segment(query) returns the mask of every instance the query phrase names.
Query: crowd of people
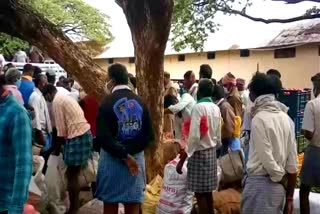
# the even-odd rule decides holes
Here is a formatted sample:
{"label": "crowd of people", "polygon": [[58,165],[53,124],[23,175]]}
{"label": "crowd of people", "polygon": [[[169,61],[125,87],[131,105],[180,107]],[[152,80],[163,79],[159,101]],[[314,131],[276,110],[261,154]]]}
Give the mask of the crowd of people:
{"label": "crowd of people", "polygon": [[[28,189],[33,170],[33,155],[41,156],[45,159],[44,175],[48,168],[47,164],[49,157],[62,155],[66,168],[66,176],[70,205],[68,213],[73,214],[78,212],[80,205],[79,195],[81,191],[78,176],[96,151],[100,156],[96,181],[92,185],[96,198],[104,202],[104,213],[118,213],[118,204],[123,203],[126,213],[139,214],[146,183],[144,150],[155,141],[151,118],[147,107],[136,91],[136,79],[128,73],[126,67],[120,64],[113,64],[108,69],[109,81],[106,85],[107,96],[99,103],[95,97],[85,94],[77,82],[69,78],[62,77],[56,82],[55,72],[44,73],[38,68],[26,63],[22,73],[13,66],[6,68],[4,75],[0,76],[0,145],[0,167],[8,170],[1,170],[2,185],[0,187],[0,213],[20,214],[28,200]],[[245,80],[228,73],[219,81],[212,79],[213,71],[209,65],[200,65],[199,82],[194,71],[186,71],[182,84],[171,82],[170,73],[164,72],[164,132],[166,137],[173,138],[181,145],[180,159],[176,169],[177,173],[182,173],[183,164],[187,161],[187,185],[189,190],[195,193],[199,214],[209,214],[214,213],[212,192],[224,185],[219,183],[217,169],[220,159],[234,151],[244,151],[245,173],[241,176],[243,183],[241,205],[241,213],[247,214],[266,213],[293,213],[293,197],[297,176],[297,149],[295,137],[294,123],[287,114],[288,108],[277,100],[277,95],[282,91],[281,75],[277,70],[271,69],[266,73],[255,73],[247,87]],[[311,78],[314,88],[313,92],[316,98],[307,104],[302,127],[304,135],[310,142],[305,152],[305,158],[301,173],[300,205],[301,213],[306,214],[310,213],[308,197],[312,187],[320,187],[320,170],[319,161],[320,154],[319,113],[320,73]],[[184,131],[188,125],[189,132]],[[239,185],[239,182],[228,185]]]}

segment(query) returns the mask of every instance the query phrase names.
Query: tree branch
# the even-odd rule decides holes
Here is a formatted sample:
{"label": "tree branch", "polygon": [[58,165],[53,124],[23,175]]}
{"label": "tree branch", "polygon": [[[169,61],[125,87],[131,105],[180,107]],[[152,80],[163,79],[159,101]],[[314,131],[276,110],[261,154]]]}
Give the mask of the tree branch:
{"label": "tree branch", "polygon": [[72,27],[64,30],[62,31],[66,34],[72,32],[77,33],[79,32],[75,31],[81,27],[78,25],[76,25]]}
{"label": "tree branch", "polygon": [[320,14],[315,14],[309,15],[305,14],[300,16],[284,19],[267,19],[256,17],[249,15],[244,12],[232,9],[218,8],[217,9],[217,10],[223,12],[232,14],[239,15],[243,17],[247,18],[253,21],[260,22],[262,22],[266,24],[275,23],[289,23],[304,20],[306,20],[320,18]]}
{"label": "tree branch", "polygon": [[311,2],[315,2],[319,3],[320,1],[320,0],[271,0],[273,1],[277,1],[284,2],[288,4],[295,4],[308,1]]}

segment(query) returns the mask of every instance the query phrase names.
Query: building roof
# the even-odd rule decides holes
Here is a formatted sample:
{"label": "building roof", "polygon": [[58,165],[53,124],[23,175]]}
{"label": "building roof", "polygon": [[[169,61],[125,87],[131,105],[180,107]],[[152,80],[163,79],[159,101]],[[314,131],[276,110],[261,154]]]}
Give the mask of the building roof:
{"label": "building roof", "polygon": [[287,46],[290,45],[298,45],[310,43],[315,43],[320,42],[320,21],[318,20],[313,20],[309,22],[308,23],[296,25],[293,27],[286,29],[282,30],[279,35],[272,39],[266,46],[269,47]]}
{"label": "building roof", "polygon": [[[223,29],[214,34],[211,34],[208,39],[204,44],[203,51],[200,52],[223,51],[228,50],[251,49],[280,48],[292,45],[298,45],[316,42],[320,42],[320,23],[319,19],[294,25],[284,29],[285,25],[280,28],[265,27],[265,30],[257,30],[238,32],[225,32]],[[132,41],[127,39],[115,38],[108,46],[108,48],[101,54],[95,57],[96,59],[119,58],[123,58],[134,57],[134,50]],[[165,55],[172,55],[194,53],[196,52],[190,48],[187,48],[178,52],[173,49],[170,41],[168,41]]]}

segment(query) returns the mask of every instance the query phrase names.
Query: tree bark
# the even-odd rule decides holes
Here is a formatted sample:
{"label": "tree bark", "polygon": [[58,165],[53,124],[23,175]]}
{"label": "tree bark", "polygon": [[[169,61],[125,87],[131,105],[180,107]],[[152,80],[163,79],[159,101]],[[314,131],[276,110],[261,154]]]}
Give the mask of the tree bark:
{"label": "tree bark", "polygon": [[97,65],[94,62],[91,57],[86,54],[64,34],[62,30],[58,28],[53,24],[24,3],[23,0],[0,0],[2,1],[0,13],[0,31],[27,41],[40,49],[49,55],[55,62],[59,64],[72,76],[79,82],[86,92],[100,98],[104,95],[104,87],[106,82],[107,76],[106,72]]}
{"label": "tree bark", "polygon": [[152,147],[146,151],[147,179],[149,181],[154,178],[157,174],[162,174],[161,157],[160,152],[158,149],[159,144],[162,140],[163,120],[163,84],[164,62],[164,53],[170,31],[172,14],[173,12],[173,0],[118,0],[117,3],[122,7],[131,31],[135,52],[136,74],[138,82],[138,93],[144,100],[150,112],[153,122],[153,126],[155,133],[156,141]]}

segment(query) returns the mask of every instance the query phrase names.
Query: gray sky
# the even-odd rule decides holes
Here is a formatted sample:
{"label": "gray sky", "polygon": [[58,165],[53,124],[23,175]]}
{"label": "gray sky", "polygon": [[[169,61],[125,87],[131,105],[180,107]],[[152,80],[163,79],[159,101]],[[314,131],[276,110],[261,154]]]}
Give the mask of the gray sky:
{"label": "gray sky", "polygon": [[[264,38],[268,39],[280,30],[293,24],[271,24],[267,25],[262,23],[255,22],[238,16],[232,16],[220,14],[214,19],[223,26],[219,30],[214,36],[213,34],[214,40],[228,40],[236,44],[249,42],[249,43],[258,39],[261,40]],[[318,4],[310,2],[305,2],[294,5],[288,5],[281,2],[273,2],[269,0],[253,0],[254,4],[248,9],[247,13],[254,16],[266,18],[286,18],[303,14],[307,9]],[[129,29],[124,15],[120,7],[112,0],[85,0],[86,2],[100,10],[111,17],[112,32],[115,38],[115,40],[122,44],[131,44],[131,38]]]}

